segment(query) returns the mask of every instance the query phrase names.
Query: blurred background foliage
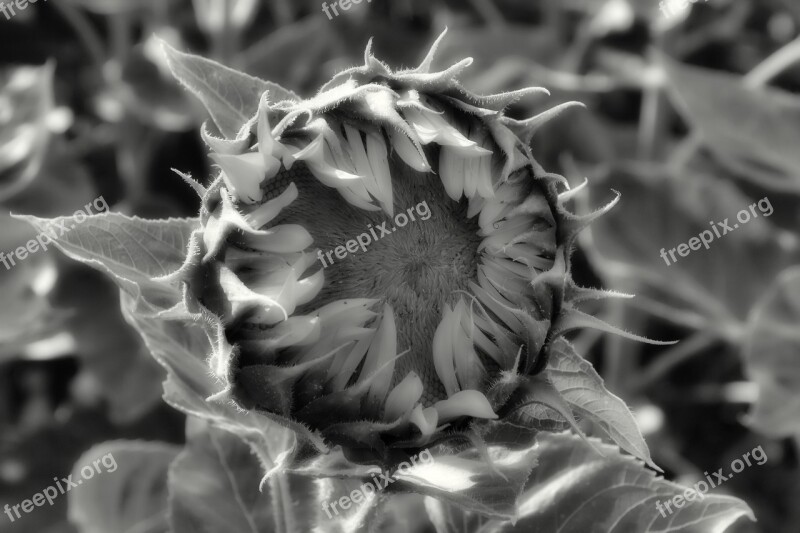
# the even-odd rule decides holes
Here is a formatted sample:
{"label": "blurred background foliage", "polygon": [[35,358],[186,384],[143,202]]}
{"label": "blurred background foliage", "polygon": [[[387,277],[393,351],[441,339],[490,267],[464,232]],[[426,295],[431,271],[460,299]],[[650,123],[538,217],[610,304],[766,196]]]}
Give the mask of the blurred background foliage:
{"label": "blurred background foliage", "polygon": [[[736,531],[794,533],[800,521],[800,272],[800,156],[800,5],[794,0],[707,0],[667,17],[655,0],[379,0],[358,4],[329,21],[318,0],[57,0],[32,4],[8,21],[0,16],[0,251],[12,251],[35,235],[8,213],[66,216],[100,195],[117,211],[146,217],[193,216],[196,199],[170,169],[207,177],[211,170],[198,134],[205,112],[169,77],[155,37],[308,95],[338,71],[361,62],[366,41],[373,36],[376,55],[393,65],[414,65],[445,26],[450,30],[439,61],[475,57],[463,83],[476,92],[491,93],[533,85],[547,87],[553,95],[545,102],[516,104],[509,114],[520,119],[567,100],[582,100],[587,108],[570,110],[535,136],[533,151],[547,169],[564,174],[575,187],[589,177],[590,199],[578,207],[588,211],[621,192],[621,204],[582,235],[574,275],[581,283],[637,294],[636,299],[599,304],[595,312],[608,321],[654,338],[682,340],[673,347],[655,347],[588,332],[574,338],[578,350],[594,363],[610,388],[633,407],[657,462],[670,478],[689,485],[760,444],[770,459],[764,466],[750,468],[719,489],[749,502],[760,522],[739,524]],[[0,502],[19,502],[48,485],[54,476],[66,476],[81,453],[97,442],[124,438],[183,443],[185,418],[160,401],[162,372],[120,314],[118,293],[102,276],[51,251],[32,255],[12,269],[0,270]],[[766,196],[775,210],[669,267],[658,255]],[[65,498],[24,518],[28,532],[70,532]]]}

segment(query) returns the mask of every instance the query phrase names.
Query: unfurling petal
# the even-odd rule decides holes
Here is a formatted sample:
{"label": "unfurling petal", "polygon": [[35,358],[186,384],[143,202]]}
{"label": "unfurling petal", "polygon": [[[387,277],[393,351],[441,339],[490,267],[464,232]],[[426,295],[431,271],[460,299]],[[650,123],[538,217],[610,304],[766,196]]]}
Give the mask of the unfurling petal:
{"label": "unfurling petal", "polygon": [[498,415],[494,412],[488,400],[484,394],[476,390],[465,390],[459,392],[447,399],[437,402],[434,406],[438,413],[439,417],[439,424],[445,423],[459,417],[466,416],[476,418],[493,419],[497,419]]}

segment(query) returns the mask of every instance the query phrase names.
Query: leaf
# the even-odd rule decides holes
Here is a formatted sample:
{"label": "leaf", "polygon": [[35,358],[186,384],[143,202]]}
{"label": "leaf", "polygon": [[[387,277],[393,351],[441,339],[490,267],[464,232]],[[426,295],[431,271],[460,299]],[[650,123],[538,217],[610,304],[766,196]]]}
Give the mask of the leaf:
{"label": "leaf", "polygon": [[[169,465],[178,455],[180,448],[160,443],[119,441],[101,444],[86,452],[78,461],[72,473],[73,482],[80,482],[80,486],[72,488],[69,493],[69,521],[83,533],[164,533],[167,528],[167,474]],[[87,471],[92,468],[95,476],[90,479],[83,478],[81,470]],[[99,475],[94,465],[100,470]]]}
{"label": "leaf", "polygon": [[[329,478],[318,481],[319,493],[315,508],[318,523],[325,525],[318,527],[315,531],[327,533],[373,533],[379,523],[382,527],[381,531],[388,527],[392,519],[390,513],[398,509],[396,505],[387,506],[388,498],[384,497],[374,489],[366,489],[362,480]],[[403,525],[407,526],[399,531],[408,531],[409,520],[404,520]],[[349,509],[343,509],[342,504],[346,505]]]}
{"label": "leaf", "polygon": [[578,355],[569,343],[562,339],[554,344],[551,351],[550,362],[545,373],[552,383],[569,405],[574,413],[595,423],[618,445],[656,470],[661,470],[653,463],[648,447],[635,419],[623,400],[613,394],[606,389],[602,380],[590,363]]}
{"label": "leaf", "polygon": [[755,307],[749,319],[743,353],[747,373],[759,386],[759,396],[749,415],[750,424],[755,430],[776,438],[800,435],[800,326],[800,268],[794,266],[781,274]]}
{"label": "leaf", "polygon": [[662,61],[668,89],[685,118],[701,133],[705,142],[719,158],[720,162],[740,173],[741,177],[778,191],[800,192],[800,154],[796,148],[800,143],[800,98],[787,92],[772,88],[748,88],[743,84],[741,76],[684,65],[663,57]]}
{"label": "leaf", "polygon": [[[729,496],[707,493],[702,500],[685,501],[682,508],[670,507],[675,512],[660,514],[656,502],[666,502],[674,497],[685,493],[686,487],[658,478],[635,459],[619,454],[617,448],[595,440],[591,445],[570,434],[540,433],[538,437],[539,466],[534,470],[520,499],[520,518],[516,525],[506,525],[499,530],[508,533],[526,533],[533,531],[544,533],[721,533],[742,516],[755,521],[752,511],[743,501]],[[603,457],[594,450],[595,445],[603,448]]]}
{"label": "leaf", "polygon": [[[52,296],[55,306],[71,312],[65,324],[83,361],[82,371],[95,381],[109,404],[111,418],[118,423],[128,423],[142,416],[160,401],[162,370],[152,361],[140,340],[123,321],[118,309],[119,303],[117,291],[111,291],[103,281],[78,268],[64,268]],[[128,218],[115,212],[86,217],[87,209],[82,209],[77,216],[43,219],[31,216],[17,217],[39,231],[43,245],[49,247],[54,245],[73,258],[110,273],[124,290],[141,295],[143,290],[155,301],[167,300],[171,306],[180,296],[176,289],[154,283],[150,278],[177,269],[183,262],[186,235],[194,222],[189,220],[147,221]]]}
{"label": "leaf", "polygon": [[[211,376],[205,358],[211,351],[211,345],[202,327],[189,321],[163,319],[143,312],[142,302],[130,294],[122,293],[123,313],[128,321],[140,333],[153,356],[169,373],[164,385],[164,400],[172,407],[231,433],[248,444],[259,459],[268,477],[289,462],[298,445],[295,433],[256,412],[242,410],[228,398],[210,398],[220,394],[220,386]],[[306,429],[299,426],[298,431],[307,433]]]}
{"label": "leaf", "polygon": [[434,526],[436,533],[460,533],[466,531],[478,533],[482,524],[487,521],[484,516],[466,511],[453,506],[431,497],[425,496],[424,503],[428,518]]}
{"label": "leaf", "polygon": [[261,96],[265,91],[270,91],[270,101],[281,101],[289,95],[293,96],[290,92],[276,85],[234,70],[202,57],[179,52],[164,42],[163,46],[170,69],[177,80],[193,93],[204,104],[223,135],[227,138],[235,138],[240,129],[257,113]]}
{"label": "leaf", "polygon": [[484,515],[507,519],[515,518],[517,510],[517,500],[530,473],[537,463],[537,453],[534,445],[518,449],[491,445],[485,450],[492,467],[485,457],[470,449],[455,455],[444,455],[432,456],[428,462],[421,452],[419,461],[407,468],[394,472],[396,484],[388,487],[395,491],[407,491],[432,497]]}
{"label": "leaf", "polygon": [[145,220],[116,213],[104,213],[83,218],[73,216],[44,219],[31,216],[15,216],[29,223],[40,232],[51,236],[56,246],[70,258],[97,268],[109,274],[128,288],[131,284],[154,288],[164,286],[151,281],[155,277],[165,276],[179,269],[184,261],[191,232],[198,224],[196,219]]}
{"label": "leaf", "polygon": [[193,113],[200,110],[195,108],[185,92],[173,80],[160,47],[158,37],[152,36],[129,51],[122,66],[120,83],[112,85],[103,97],[116,100],[107,104],[123,105],[125,110],[146,124],[158,129],[171,132],[184,132],[192,129],[195,123]]}
{"label": "leaf", "polygon": [[263,531],[274,531],[288,533],[311,530],[310,521],[317,511],[303,508],[316,500],[312,493],[313,481],[300,477],[279,474],[260,492],[261,471],[258,459],[244,443],[235,436],[203,425],[201,430],[191,437],[188,445],[171,467],[169,475],[170,499],[170,523],[172,533],[259,533]]}

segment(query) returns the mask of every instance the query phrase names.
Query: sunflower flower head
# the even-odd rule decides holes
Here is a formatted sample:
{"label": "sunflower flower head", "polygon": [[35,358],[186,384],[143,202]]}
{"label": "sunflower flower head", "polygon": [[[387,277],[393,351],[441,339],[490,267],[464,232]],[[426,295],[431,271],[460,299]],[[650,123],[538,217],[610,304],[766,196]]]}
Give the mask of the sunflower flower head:
{"label": "sunflower flower head", "polygon": [[[573,102],[522,121],[505,117],[504,110],[520,98],[548,93],[538,87],[489,96],[474,95],[461,86],[457,76],[472,63],[468,58],[442,71],[432,71],[434,54],[442,35],[418,68],[394,71],[366,51],[365,65],[339,73],[312,98],[303,101],[287,92],[264,93],[257,113],[234,139],[220,139],[203,130],[220,175],[208,188],[192,183],[202,197],[201,228],[195,232],[185,266],[174,275],[185,282],[185,305],[204,320],[215,347],[209,365],[225,387],[218,396],[291,427],[323,451],[337,444],[351,457],[378,462],[393,449],[418,449],[513,416],[546,364],[552,343],[575,327],[605,326],[574,308],[577,302],[601,293],[577,287],[569,276],[569,253],[575,234],[614,204],[582,218],[569,213],[564,205],[580,188],[570,190],[564,178],[546,172],[533,158],[528,143],[537,129]],[[364,240],[369,246],[346,246]]]}

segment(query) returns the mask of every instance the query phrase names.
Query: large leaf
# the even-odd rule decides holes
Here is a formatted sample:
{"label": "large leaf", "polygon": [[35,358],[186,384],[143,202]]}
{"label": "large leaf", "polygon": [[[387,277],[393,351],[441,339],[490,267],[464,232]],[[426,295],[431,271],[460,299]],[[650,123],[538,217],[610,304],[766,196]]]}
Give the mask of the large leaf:
{"label": "large leaf", "polygon": [[[55,246],[71,258],[108,273],[127,292],[138,295],[146,293],[165,306],[175,305],[180,295],[177,289],[156,283],[151,279],[178,270],[184,259],[189,235],[195,223],[192,219],[175,219],[159,221],[147,221],[114,213],[105,213],[87,217],[83,215],[46,219],[29,216],[18,216],[53,241],[48,246]],[[83,371],[90,374],[99,385],[110,402],[111,416],[119,422],[131,421],[144,413],[158,401],[162,371],[150,361],[143,345],[123,322],[119,313],[107,311],[118,307],[118,295],[108,291],[107,286],[78,269],[64,269],[66,283],[59,284],[53,299],[57,305],[75,312],[70,319],[69,327],[85,363]]]}
{"label": "large leaf", "polygon": [[116,213],[104,213],[83,218],[74,216],[45,219],[29,216],[16,217],[28,222],[40,232],[51,236],[55,245],[70,258],[97,268],[109,274],[127,290],[134,286],[154,288],[162,292],[169,292],[165,285],[153,282],[152,278],[168,275],[179,269],[184,262],[191,233],[197,224],[196,219],[145,220]]}
{"label": "large leaf", "polygon": [[287,98],[295,99],[294,94],[276,85],[234,70],[208,59],[180,52],[165,43],[163,45],[170,68],[177,79],[188,89],[197,96],[207,109],[223,135],[228,138],[234,138],[245,123],[249,121],[257,112],[261,96],[266,91],[270,91],[272,101],[279,101]]}
{"label": "large leaf", "polygon": [[482,515],[464,510],[431,497],[425,497],[424,503],[428,518],[435,528],[436,533],[459,533],[466,531],[477,533],[484,531],[479,528],[488,520]]}
{"label": "large leaf", "polygon": [[[677,496],[685,494],[686,488],[657,477],[637,460],[620,454],[616,448],[596,441],[590,445],[575,435],[540,433],[538,437],[539,466],[534,470],[520,499],[520,519],[516,525],[506,525],[499,529],[504,532],[577,533],[721,533],[741,517],[755,518],[748,506],[739,499],[709,492],[699,501],[695,495],[679,508],[672,506],[673,514],[661,513],[656,504],[666,502]],[[603,455],[599,454],[594,447],[601,447]]]}
{"label": "large leaf", "polygon": [[512,519],[516,516],[518,499],[531,471],[537,465],[537,453],[535,444],[527,448],[513,449],[506,446],[488,445],[483,456],[472,449],[453,455],[432,455],[431,461],[426,461],[427,456],[420,455],[415,464],[394,473],[395,485],[389,485],[388,490],[408,491],[433,497],[443,501],[483,515],[505,519]]}
{"label": "large leaf", "polygon": [[796,148],[800,143],[800,98],[789,93],[771,88],[748,88],[743,84],[741,76],[684,65],[664,58],[667,85],[687,120],[700,132],[708,146],[718,155],[720,162],[737,172],[745,179],[750,179],[779,191],[789,191],[800,193],[800,154]]}
{"label": "large leaf", "polygon": [[[287,458],[289,451],[294,449],[296,442],[289,430],[277,426],[269,419],[254,412],[243,412],[227,400],[207,401],[209,397],[220,393],[220,386],[210,378],[204,359],[211,352],[211,345],[204,331],[185,310],[180,313],[181,296],[178,288],[152,279],[176,272],[183,264],[192,232],[197,222],[193,219],[176,219],[149,221],[113,213],[88,217],[82,222],[74,217],[43,219],[28,216],[22,217],[40,231],[54,234],[55,245],[72,258],[110,274],[122,289],[123,311],[127,321],[138,330],[151,353],[168,372],[168,380],[164,384],[166,401],[175,408],[208,421],[239,436],[251,445],[267,471],[271,472]],[[166,318],[160,314],[172,309],[175,314]]]}
{"label": "large leaf", "polygon": [[[72,480],[81,485],[69,491],[69,520],[83,533],[165,533],[167,529],[167,469],[180,451],[178,447],[157,443],[120,441],[102,444],[91,449],[78,460],[72,474]],[[81,472],[95,469],[92,479],[85,479]],[[97,473],[96,464],[101,473]]]}
{"label": "large leaf", "polygon": [[800,436],[800,268],[795,267],[783,272],[753,310],[748,322],[746,342],[743,351],[748,375],[759,385],[759,397],[750,414],[751,424],[756,430],[774,437]]}
{"label": "large leaf", "polygon": [[603,381],[589,362],[580,357],[566,341],[560,340],[552,346],[550,363],[545,373],[551,382],[567,402],[574,413],[597,424],[610,438],[624,450],[641,459],[653,468],[657,468],[651,459],[649,449],[634,417],[624,402],[605,388]]}
{"label": "large leaf", "polygon": [[316,502],[316,492],[313,479],[279,473],[262,485],[262,474],[258,459],[240,439],[233,435],[203,423],[189,424],[189,445],[170,468],[170,520],[173,533],[258,533],[265,531],[291,533],[311,530],[320,509]]}
{"label": "large leaf", "polygon": [[158,37],[151,36],[143,43],[133,48],[126,57],[123,65],[119,82],[111,84],[101,98],[108,99],[114,109],[121,106],[130,114],[149,126],[166,131],[175,132],[183,132],[192,129],[196,123],[193,114],[200,115],[203,111],[197,108],[186,93],[174,82],[161,49]]}
{"label": "large leaf", "polygon": [[255,412],[242,410],[229,400],[209,398],[220,393],[220,386],[211,376],[204,358],[211,352],[211,345],[203,329],[197,324],[180,320],[170,320],[143,312],[146,305],[130,294],[122,293],[123,311],[129,323],[137,329],[153,356],[167,371],[168,377],[164,384],[164,400],[173,407],[231,433],[249,444],[262,466],[261,475],[272,475],[289,460],[297,445],[297,439],[292,431]]}

